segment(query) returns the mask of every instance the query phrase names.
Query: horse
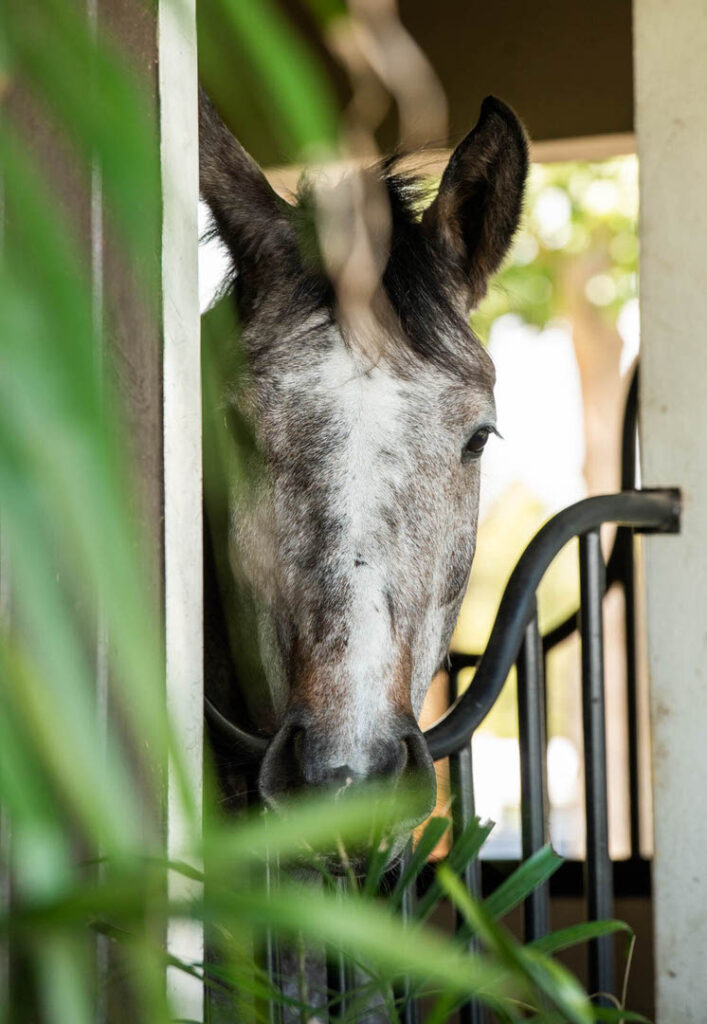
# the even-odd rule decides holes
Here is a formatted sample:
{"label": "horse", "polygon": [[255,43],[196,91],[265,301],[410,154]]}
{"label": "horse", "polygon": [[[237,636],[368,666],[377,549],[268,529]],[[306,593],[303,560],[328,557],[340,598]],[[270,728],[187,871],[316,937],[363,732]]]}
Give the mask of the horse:
{"label": "horse", "polygon": [[482,454],[490,436],[497,432],[492,361],[468,322],[508,250],[519,222],[528,168],[527,136],[517,115],[499,99],[486,97],[475,128],[455,147],[433,198],[392,159],[366,171],[362,180],[387,202],[372,218],[374,233],[383,221],[381,270],[366,298],[367,316],[351,316],[316,234],[318,191],[305,181],[291,202],[278,195],[202,92],[200,99],[200,189],[234,269],[227,301],[235,304],[245,365],[224,390],[226,410],[248,423],[266,471],[257,486],[230,490],[226,517],[228,571],[250,594],[260,656],[274,706],[269,742],[257,778],[262,801],[275,809],[294,791],[332,787],[337,793],[366,780],[414,780],[424,796],[416,820],[422,820],[435,804],[436,774],[417,720],[430,682],[445,661],[475,552]]}

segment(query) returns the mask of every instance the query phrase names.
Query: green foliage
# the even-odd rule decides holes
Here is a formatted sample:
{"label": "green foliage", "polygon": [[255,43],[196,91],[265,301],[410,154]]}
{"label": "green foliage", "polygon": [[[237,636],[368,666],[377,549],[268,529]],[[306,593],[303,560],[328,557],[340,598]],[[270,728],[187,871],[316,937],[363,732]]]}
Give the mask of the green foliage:
{"label": "green foliage", "polygon": [[[335,101],[330,82],[317,61],[277,4],[271,0],[243,3],[238,0],[201,0],[197,6],[200,56],[199,67],[201,80],[229,123],[238,126],[244,145],[261,161],[274,164],[290,160],[302,161],[331,155],[338,143],[338,124]],[[326,15],[322,5],[321,17]]]}
{"label": "green foliage", "polygon": [[[549,958],[553,947],[524,950],[497,927],[490,907],[471,903],[453,880],[478,853],[487,831],[475,821],[454,846],[446,867],[419,904],[417,921],[406,927],[393,911],[447,824],[431,821],[391,901],[376,896],[388,858],[382,843],[394,816],[405,813],[405,798],[365,793],[341,803],[320,800],[293,807],[287,816],[226,821],[209,805],[205,834],[183,783],[188,862],[167,864],[162,853],[163,769],[169,756],[180,781],[183,767],[165,712],[161,625],[154,594],[145,576],[144,539],[138,535],[128,446],[117,399],[99,373],[103,333],[96,321],[89,270],[42,165],[5,119],[0,127],[0,154],[5,223],[0,270],[0,511],[3,589],[11,572],[11,603],[3,595],[0,631],[0,741],[1,867],[12,875],[13,901],[0,909],[0,935],[18,971],[11,988],[0,988],[0,1019],[85,1024],[94,1019],[97,999],[125,1005],[117,1017],[157,1024],[174,1019],[164,987],[165,970],[204,974],[209,985],[257,1020],[263,1000],[273,994],[255,956],[268,931],[339,950],[357,962],[370,990],[389,992],[403,974],[450,1006],[473,995],[511,1015],[519,997],[541,1015],[551,1006],[575,1021],[591,1020],[594,1012],[574,981]],[[4,74],[28,84],[42,109],[70,139],[86,179],[94,160],[101,170],[108,220],[118,231],[135,301],[157,309],[157,258],[160,215],[157,146],[149,99],[119,51],[91,33],[79,5],[35,0],[0,7]],[[322,74],[273,4],[201,4],[206,21],[203,73],[224,87],[224,40],[236,37],[278,127],[278,142],[291,154],[335,142],[336,127]],[[341,843],[373,842],[369,880],[347,897],[285,875],[274,890],[268,883],[266,861],[322,862],[318,854]],[[164,953],[164,932],[173,921],[201,921],[207,928],[219,963],[186,964]],[[474,953],[423,923],[446,892],[457,902],[485,949]],[[501,914],[556,863],[544,853],[496,895]],[[96,637],[109,636],[103,673],[110,679],[111,714],[107,722],[96,703]],[[121,981],[116,993],[99,989],[101,957]],[[557,948],[583,937],[576,932],[556,938]],[[219,41],[216,27],[225,24],[229,32]]]}
{"label": "green foliage", "polygon": [[635,297],[638,253],[637,231],[637,166],[634,157],[622,157],[596,164],[576,162],[532,166],[523,220],[506,264],[492,285],[488,296],[472,320],[481,337],[486,338],[495,319],[511,311],[529,324],[542,328],[554,319],[569,314],[574,283],[568,276],[580,261],[595,262],[586,284],[586,298],[614,323],[625,302]]}

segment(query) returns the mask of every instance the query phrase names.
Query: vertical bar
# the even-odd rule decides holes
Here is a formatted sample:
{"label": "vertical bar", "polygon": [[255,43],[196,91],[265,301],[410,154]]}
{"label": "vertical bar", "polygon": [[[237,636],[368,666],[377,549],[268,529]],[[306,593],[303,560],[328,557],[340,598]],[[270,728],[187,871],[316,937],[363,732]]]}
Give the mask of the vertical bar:
{"label": "vertical bar", "polygon": [[[460,750],[450,755],[449,759],[450,779],[450,786],[452,794],[452,835],[454,841],[475,816],[472,749],[471,742]],[[476,899],[481,899],[481,878],[479,861],[476,857],[465,869],[462,878],[468,892]],[[484,1024],[485,1017],[483,1008],[475,999],[461,1005],[458,1012],[458,1024]],[[457,674],[453,673],[450,677],[450,703],[459,695]],[[470,951],[478,951],[478,942],[472,937],[468,947]],[[457,926],[464,925],[464,919],[457,913]]]}
{"label": "vertical bar", "polygon": [[[275,994],[280,990],[281,980],[280,946],[275,934],[270,927],[265,929],[263,940],[256,944],[254,952],[257,969],[266,974],[269,985]],[[275,892],[279,883],[279,860],[268,852],[264,863],[252,866],[253,884],[257,887],[264,886],[266,892],[269,896]],[[255,1018],[268,1024],[282,1024],[282,1006],[279,998],[268,995],[266,1000],[257,995],[254,1000]],[[249,809],[261,808],[257,790],[257,775],[248,771],[246,775],[247,802]],[[211,1019],[209,1013],[211,1009],[209,988],[206,992],[207,1020]],[[218,1008],[215,1014],[218,1018]]]}
{"label": "vertical bar", "polygon": [[[640,857],[640,804],[637,678],[636,629],[635,562],[634,531],[629,528],[619,528],[616,541],[620,554],[620,577],[624,594],[625,618],[625,655],[629,776],[630,824],[630,840],[631,858]],[[637,423],[639,370],[636,364],[626,400],[622,430],[621,457],[621,490],[630,490],[639,486],[637,478]]]}
{"label": "vertical bar", "polygon": [[[269,982],[274,990],[279,990],[282,983],[279,944],[276,937],[270,928],[268,928],[265,937],[264,955],[265,967]],[[273,894],[277,888],[279,877],[279,866],[276,860],[268,856],[266,867],[266,888],[269,895]],[[268,1024],[282,1024],[282,1003],[276,998],[270,997],[267,1004],[266,1017]]]}
{"label": "vertical bar", "polygon": [[[337,1020],[345,1017],[349,1006],[349,996],[355,985],[355,979],[353,965],[349,959],[342,953],[338,951],[329,951],[327,957],[327,985],[330,1000],[335,1000],[335,1004],[329,1008],[329,1016],[331,1020]],[[344,898],[348,888],[348,880],[340,876],[337,880],[337,893],[340,899]]]}
{"label": "vertical bar", "polygon": [[[580,589],[580,619],[582,656],[582,690],[586,815],[586,859],[588,915],[589,921],[611,917],[613,909],[612,867],[609,855],[604,685],[603,619],[602,603],[605,590],[605,570],[598,529],[579,537]],[[613,941],[611,936],[604,936],[589,943],[588,958],[589,993],[610,993],[613,989]],[[599,1005],[612,1005],[606,998],[599,997]]]}
{"label": "vertical bar", "polygon": [[636,625],[635,563],[634,538],[633,530],[621,528],[622,538],[621,571],[624,595],[625,617],[625,651],[629,777],[630,821],[630,842],[631,858],[640,857],[640,790],[639,767],[639,743],[637,679]]}
{"label": "vertical bar", "polygon": [[[476,815],[474,794],[472,749],[471,742],[459,751],[452,753],[449,758],[450,784],[452,795],[452,837],[456,839]],[[481,878],[479,861],[476,857],[466,868],[462,877],[468,892],[476,899],[481,899]],[[456,672],[450,675],[450,705],[459,697],[458,677]]]}
{"label": "vertical bar", "polygon": [[[517,688],[520,756],[522,855],[524,860],[543,847],[548,840],[547,812],[546,719],[543,653],[538,626],[537,609],[535,606],[532,617],[526,628],[517,663]],[[524,906],[524,934],[526,943],[547,934],[549,930],[549,885],[546,881],[526,899]]]}
{"label": "vertical bar", "polygon": [[[401,1001],[400,1019],[405,1024],[420,1024],[421,1019],[418,1001],[414,996],[410,980],[406,977],[402,984],[398,993],[398,997]],[[417,882],[414,878],[404,891],[401,903],[401,916],[403,921],[406,925],[413,919],[417,900]],[[404,872],[412,853],[412,841],[410,841],[400,861],[400,871]]]}
{"label": "vertical bar", "polygon": [[[160,0],[158,9],[159,95],[162,192],[163,406],[166,693],[169,716],[189,792],[180,787],[173,760],[168,765],[167,816],[167,856],[172,860],[182,860],[201,826],[203,754],[203,606],[200,324],[198,288],[198,134],[195,0]],[[168,967],[167,986],[174,1016],[199,1022],[204,1020],[204,991],[201,979]],[[204,959],[203,927],[198,921],[172,920],[167,925],[167,951],[187,963],[201,964]],[[168,880],[169,898],[189,898],[199,893],[198,883],[172,872]]]}
{"label": "vertical bar", "polygon": [[[471,744],[467,744],[463,749],[450,755],[450,784],[454,799],[452,806],[452,827],[454,840],[458,837],[475,816],[475,807],[473,787],[473,765]],[[477,899],[481,898],[481,887],[480,866],[477,857],[465,868],[462,878],[467,889],[472,896]]]}
{"label": "vertical bar", "polygon": [[[632,528],[620,526],[617,532],[616,544],[619,557],[619,576],[624,594],[624,620],[626,632],[626,708],[628,732],[628,775],[631,857],[640,857],[640,799],[639,776],[637,675],[636,639],[635,564],[635,553]],[[636,432],[638,409],[638,368],[636,364],[626,398],[626,403],[621,431],[621,490],[631,490],[639,485],[636,470]]]}

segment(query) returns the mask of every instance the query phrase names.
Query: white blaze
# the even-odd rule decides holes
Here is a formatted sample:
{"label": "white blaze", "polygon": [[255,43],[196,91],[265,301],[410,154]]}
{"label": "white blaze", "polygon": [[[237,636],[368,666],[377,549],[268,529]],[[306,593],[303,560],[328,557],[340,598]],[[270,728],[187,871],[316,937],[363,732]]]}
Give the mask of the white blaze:
{"label": "white blaze", "polygon": [[361,356],[345,347],[342,341],[320,367],[322,389],[332,398],[345,428],[347,441],[342,450],[335,488],[333,512],[346,523],[340,556],[343,570],[351,581],[352,605],[345,611],[349,624],[349,638],[343,671],[346,677],[344,718],[346,734],[342,760],[356,770],[366,771],[371,733],[380,730],[390,706],[389,690],[394,652],[390,616],[385,596],[386,586],[395,570],[393,566],[380,564],[383,553],[376,549],[373,538],[380,520],[380,510],[390,500],[389,491],[397,469],[387,461],[384,470],[379,457],[379,449],[400,450],[399,414],[401,406],[400,383],[378,365],[371,368]]}

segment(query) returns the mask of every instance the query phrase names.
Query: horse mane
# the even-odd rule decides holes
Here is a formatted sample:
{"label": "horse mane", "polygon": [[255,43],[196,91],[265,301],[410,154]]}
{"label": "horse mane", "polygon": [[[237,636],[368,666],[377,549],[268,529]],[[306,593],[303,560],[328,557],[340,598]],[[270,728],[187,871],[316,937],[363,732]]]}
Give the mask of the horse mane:
{"label": "horse mane", "polygon": [[[464,288],[455,261],[423,227],[420,216],[435,192],[435,183],[420,175],[402,171],[401,164],[406,155],[397,153],[358,173],[370,174],[384,189],[388,200],[391,228],[386,262],[382,283],[387,299],[399,325],[399,356],[427,360],[456,376],[467,377],[477,362],[478,342],[460,310],[462,303],[455,301],[455,292]],[[280,257],[288,317],[304,319],[318,310],[328,310],[332,320],[336,319],[336,289],[325,269],[317,231],[317,178],[307,170],[301,177],[296,190],[290,197],[290,213],[297,237],[297,255],[283,250]],[[231,268],[219,290],[219,299],[231,291],[239,299],[238,268],[232,258]],[[204,241],[220,237],[218,226],[214,223],[201,235]]]}
{"label": "horse mane", "polygon": [[[401,164],[406,155],[398,153],[382,160],[362,173],[372,175],[385,190],[389,206],[391,227],[388,253],[382,280],[384,290],[401,328],[400,335],[410,354],[434,363],[455,374],[467,374],[476,361],[473,357],[478,341],[471,333],[454,297],[455,290],[463,288],[455,261],[423,227],[421,220],[423,210],[433,198],[436,183],[420,175],[402,171]],[[301,178],[293,199],[293,213],[306,272],[297,287],[298,298],[309,305],[335,307],[335,290],[323,267],[315,226],[316,204],[316,184],[311,175],[306,172]]]}

